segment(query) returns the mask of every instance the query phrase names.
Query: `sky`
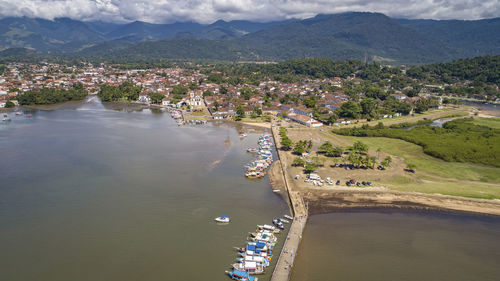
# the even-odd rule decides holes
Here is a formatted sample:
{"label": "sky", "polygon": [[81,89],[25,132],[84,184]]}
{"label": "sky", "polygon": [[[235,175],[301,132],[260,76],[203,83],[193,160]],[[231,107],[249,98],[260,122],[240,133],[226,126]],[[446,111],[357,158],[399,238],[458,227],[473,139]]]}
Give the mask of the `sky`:
{"label": "sky", "polygon": [[392,17],[413,19],[417,18],[434,19],[463,19],[470,20],[486,18],[500,17],[500,0],[148,0],[4,0],[0,0],[0,18],[15,16],[37,17],[51,20],[58,17],[67,17],[77,20],[91,21],[120,22],[143,21],[153,23],[166,23],[191,21],[207,24],[220,19],[225,20],[248,20],[264,22],[294,18],[302,19],[312,17],[320,13],[326,14],[352,11],[379,12]]}

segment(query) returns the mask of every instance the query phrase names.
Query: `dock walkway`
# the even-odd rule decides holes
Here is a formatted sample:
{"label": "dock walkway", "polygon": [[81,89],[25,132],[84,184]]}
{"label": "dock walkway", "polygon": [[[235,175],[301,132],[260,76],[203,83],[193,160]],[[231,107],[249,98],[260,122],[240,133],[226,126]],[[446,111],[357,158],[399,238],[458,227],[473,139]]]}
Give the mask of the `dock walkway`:
{"label": "dock walkway", "polygon": [[279,132],[279,128],[273,124],[272,129],[275,145],[277,149],[277,153],[280,160],[284,183],[289,198],[292,211],[293,211],[294,219],[292,223],[287,237],[272,275],[271,281],[289,281],[294,261],[302,237],[302,233],[307,221],[308,217],[307,205],[304,202],[299,192],[293,191],[291,187],[288,183],[289,176],[288,178],[286,167],[286,159],[281,154],[286,153],[279,149],[280,145]]}

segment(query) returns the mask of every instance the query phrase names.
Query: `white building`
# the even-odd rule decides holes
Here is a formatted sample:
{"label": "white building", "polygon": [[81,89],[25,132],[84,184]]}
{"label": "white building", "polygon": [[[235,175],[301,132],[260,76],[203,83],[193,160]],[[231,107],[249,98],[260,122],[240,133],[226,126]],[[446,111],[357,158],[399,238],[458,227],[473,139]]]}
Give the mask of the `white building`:
{"label": "white building", "polygon": [[191,107],[198,107],[202,106],[203,102],[203,98],[202,97],[199,93],[196,93],[193,91],[190,92],[190,97],[188,103]]}

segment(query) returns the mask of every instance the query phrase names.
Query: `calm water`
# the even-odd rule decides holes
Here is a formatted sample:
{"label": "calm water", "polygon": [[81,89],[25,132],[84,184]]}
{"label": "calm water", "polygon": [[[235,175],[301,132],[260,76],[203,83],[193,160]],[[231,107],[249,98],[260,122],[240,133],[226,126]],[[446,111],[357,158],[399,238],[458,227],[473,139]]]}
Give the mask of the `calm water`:
{"label": "calm water", "polygon": [[435,213],[367,212],[337,213],[311,216],[303,236],[292,277],[292,281],[308,280],[313,281],[325,280],[354,281],[385,281],[389,280],[408,281],[428,280],[433,281],[473,281],[500,280],[500,218],[493,218],[465,215]]}
{"label": "calm water", "polygon": [[[272,218],[287,213],[288,208],[282,199],[272,192],[267,179],[252,181],[243,178],[243,165],[253,157],[244,151],[249,146],[255,146],[259,135],[254,133],[241,140],[237,129],[223,125],[192,126],[178,127],[168,114],[154,113],[147,109],[135,112],[122,112],[106,109],[99,102],[67,105],[68,110],[36,111],[31,119],[11,114],[12,122],[0,125],[0,280],[74,281],[119,280],[230,280],[223,273],[236,259],[235,246],[243,247],[247,233],[255,230],[255,224],[270,223]],[[229,215],[234,221],[226,226],[215,225],[212,218],[224,214]]]}

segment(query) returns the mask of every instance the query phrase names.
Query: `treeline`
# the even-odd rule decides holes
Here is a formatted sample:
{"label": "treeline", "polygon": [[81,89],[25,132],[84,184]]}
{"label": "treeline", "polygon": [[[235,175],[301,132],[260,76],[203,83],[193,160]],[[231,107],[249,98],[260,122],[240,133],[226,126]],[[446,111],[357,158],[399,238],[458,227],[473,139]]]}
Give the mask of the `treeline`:
{"label": "treeline", "polygon": [[374,127],[365,126],[357,128],[345,128],[333,130],[334,133],[342,135],[362,137],[383,137],[401,139],[422,146],[425,153],[449,162],[468,162],[477,163],[500,167],[500,130],[478,125],[472,123],[473,118],[464,118],[446,122],[443,127],[431,126],[428,123],[411,129],[405,128],[407,124],[401,128],[396,128],[397,126],[386,127],[381,123]]}
{"label": "treeline", "polygon": [[485,56],[468,59],[461,59],[453,62],[432,64],[431,65],[415,66],[411,67],[407,72],[408,75],[413,78],[438,81],[444,83],[452,83],[465,80],[473,81],[477,83],[500,84],[500,55],[495,56]]}
{"label": "treeline", "polygon": [[[304,78],[310,78],[317,79],[337,77],[346,78],[354,73],[360,78],[372,80],[378,80],[382,78],[389,78],[391,74],[396,74],[402,71],[398,68],[394,68],[381,65],[377,63],[371,63],[367,64],[360,61],[351,59],[340,61],[324,58],[305,58],[301,59],[294,59],[283,61],[276,63],[259,64],[251,63],[220,63],[215,65],[213,70],[223,73],[225,76],[245,78],[248,80],[239,80],[251,83],[266,80],[272,80],[290,83],[299,81]],[[228,83],[238,82],[238,80],[227,80]]]}
{"label": "treeline", "polygon": [[52,104],[64,102],[74,100],[82,100],[88,95],[87,91],[83,89],[83,85],[80,83],[75,83],[71,89],[65,90],[63,89],[45,88],[40,89],[40,91],[28,91],[16,97],[20,105],[35,105]]}
{"label": "treeline", "polygon": [[142,89],[141,87],[136,86],[130,81],[124,81],[120,86],[101,85],[98,95],[102,101],[106,102],[124,100],[129,101],[133,101],[137,100]]}

